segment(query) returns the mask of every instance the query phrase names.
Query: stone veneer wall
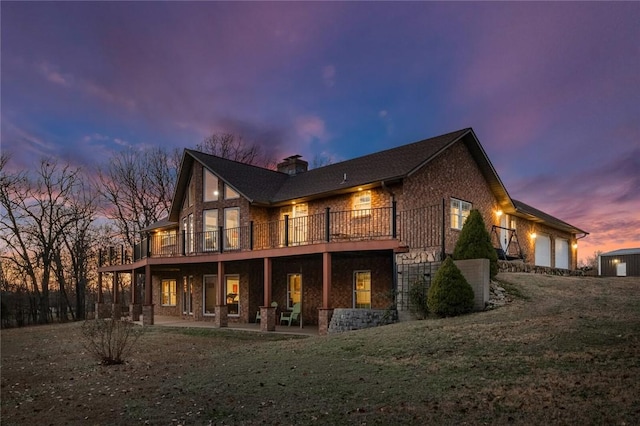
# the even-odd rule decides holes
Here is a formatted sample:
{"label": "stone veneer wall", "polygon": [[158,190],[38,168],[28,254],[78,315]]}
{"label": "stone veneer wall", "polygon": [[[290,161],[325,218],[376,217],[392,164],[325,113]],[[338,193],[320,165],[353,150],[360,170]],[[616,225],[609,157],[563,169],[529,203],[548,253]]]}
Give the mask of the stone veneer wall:
{"label": "stone veneer wall", "polygon": [[576,270],[571,270],[556,268],[538,266],[520,261],[508,261],[498,260],[498,268],[499,272],[516,272],[533,273],[564,276],[584,276],[586,272],[580,269]]}
{"label": "stone veneer wall", "polygon": [[367,328],[390,324],[397,322],[397,311],[393,310],[367,309],[358,309],[336,308],[333,312],[328,331],[330,333],[336,333]]}

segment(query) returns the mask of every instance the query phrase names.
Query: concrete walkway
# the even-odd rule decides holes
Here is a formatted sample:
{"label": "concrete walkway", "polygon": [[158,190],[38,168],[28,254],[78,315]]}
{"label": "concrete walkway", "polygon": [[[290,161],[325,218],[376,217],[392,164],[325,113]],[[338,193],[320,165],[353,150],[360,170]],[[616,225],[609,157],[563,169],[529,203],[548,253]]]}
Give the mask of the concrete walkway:
{"label": "concrete walkway", "polygon": [[[215,328],[213,322],[207,321],[195,321],[173,316],[154,315],[154,326],[171,327],[202,328]],[[266,333],[274,333],[300,335],[313,336],[318,336],[318,327],[315,325],[308,325],[301,327],[298,325],[286,326],[276,325],[276,331]],[[221,329],[256,332],[262,332],[259,324],[253,323],[229,323],[227,327]],[[142,325],[142,319],[134,323]]]}

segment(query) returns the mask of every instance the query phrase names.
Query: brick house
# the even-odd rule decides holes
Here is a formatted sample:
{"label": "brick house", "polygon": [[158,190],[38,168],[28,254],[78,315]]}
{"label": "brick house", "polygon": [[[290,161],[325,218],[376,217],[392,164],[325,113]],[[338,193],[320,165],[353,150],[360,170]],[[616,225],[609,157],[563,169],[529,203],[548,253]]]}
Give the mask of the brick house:
{"label": "brick house", "polygon": [[[400,279],[398,265],[428,263],[452,253],[466,216],[473,207],[481,212],[501,257],[518,259],[541,266],[575,269],[577,261],[577,239],[587,233],[510,197],[472,129],[470,128],[311,170],[300,156],[292,156],[277,165],[277,171],[239,163],[192,150],[185,149],[171,209],[168,218],[144,230],[142,238],[130,255],[111,256],[99,269],[100,283],[104,274],[111,274],[115,287],[119,274],[132,274],[131,313],[135,320],[144,309],[143,322],[153,324],[153,314],[181,316],[196,321],[212,321],[221,328],[230,322],[253,323],[260,312],[262,330],[273,330],[281,313],[301,302],[303,324],[318,324],[320,333],[326,332],[333,308],[385,309],[402,300],[408,284]],[[98,305],[105,304],[100,291]]]}

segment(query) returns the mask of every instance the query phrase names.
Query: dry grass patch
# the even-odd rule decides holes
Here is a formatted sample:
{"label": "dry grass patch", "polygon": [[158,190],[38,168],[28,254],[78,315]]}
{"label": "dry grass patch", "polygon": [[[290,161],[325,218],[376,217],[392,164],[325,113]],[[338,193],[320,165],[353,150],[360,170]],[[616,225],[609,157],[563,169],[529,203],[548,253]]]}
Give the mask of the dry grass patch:
{"label": "dry grass patch", "polygon": [[53,325],[2,331],[2,424],[17,424],[89,424],[418,424],[433,423],[600,424],[634,424],[640,417],[640,288],[637,279],[568,278],[521,274],[503,274],[498,277],[522,295],[507,306],[491,311],[452,318],[417,321],[325,337],[296,338],[275,334],[226,330],[153,327],[145,332],[124,365],[106,367],[98,365],[83,350],[79,340],[80,324]]}

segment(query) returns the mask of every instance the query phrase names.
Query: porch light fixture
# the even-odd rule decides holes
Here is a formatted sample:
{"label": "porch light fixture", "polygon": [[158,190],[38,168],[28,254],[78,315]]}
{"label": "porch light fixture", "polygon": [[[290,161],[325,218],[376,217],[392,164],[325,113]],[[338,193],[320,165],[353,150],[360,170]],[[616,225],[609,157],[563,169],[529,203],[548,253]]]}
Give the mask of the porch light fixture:
{"label": "porch light fixture", "polygon": [[536,239],[537,235],[535,232],[532,232],[530,235],[531,239]]}
{"label": "porch light fixture", "polygon": [[572,247],[573,247],[574,250],[578,248],[578,243],[573,243]]}
{"label": "porch light fixture", "polygon": [[499,209],[497,211],[496,209],[496,213],[495,211],[497,217],[501,217],[503,213],[503,211]]}
{"label": "porch light fixture", "polygon": [[360,187],[356,190],[361,191],[364,189],[361,187]]}

